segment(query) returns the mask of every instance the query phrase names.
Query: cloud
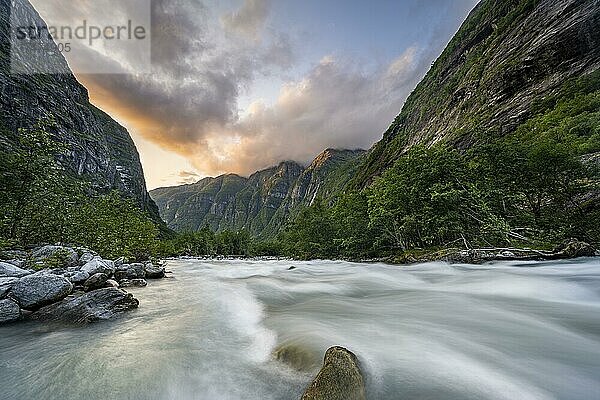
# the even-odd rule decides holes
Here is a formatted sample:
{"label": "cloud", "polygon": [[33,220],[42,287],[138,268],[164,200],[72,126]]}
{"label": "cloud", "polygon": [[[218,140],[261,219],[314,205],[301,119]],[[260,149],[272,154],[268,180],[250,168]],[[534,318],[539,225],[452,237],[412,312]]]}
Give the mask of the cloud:
{"label": "cloud", "polygon": [[[162,171],[173,182],[192,182],[201,177],[223,173],[235,173],[246,175],[284,160],[294,160],[306,164],[325,148],[369,148],[380,136],[399,111],[407,96],[426,71],[440,49],[440,43],[409,47],[387,64],[374,68],[373,64],[331,56],[324,57],[303,73],[292,71],[296,78],[282,78],[296,62],[295,45],[288,35],[267,26],[270,4],[269,0],[244,0],[239,10],[220,16],[199,0],[152,0],[152,74],[137,74],[135,63],[123,53],[108,59],[97,58],[95,62],[115,62],[131,69],[131,73],[118,75],[77,75],[88,88],[95,103],[122,121],[140,139],[178,156],[183,161],[176,165],[154,166],[163,162],[159,157],[151,158],[153,174]],[[256,101],[241,111],[238,103],[258,78],[286,80],[274,102]],[[127,12],[123,2],[115,2],[114,12]]]}
{"label": "cloud", "polygon": [[[100,100],[104,106],[116,112],[136,128],[145,138],[189,159],[194,168],[206,175],[215,175],[226,172],[246,175],[284,160],[294,160],[306,163],[325,148],[368,148],[381,134],[398,112],[407,95],[421,77],[428,59],[420,56],[417,47],[411,47],[391,63],[375,71],[365,72],[351,60],[340,61],[331,56],[325,57],[301,79],[284,83],[275,104],[266,104],[260,101],[253,102],[242,116],[238,114],[236,101],[242,84],[257,72],[243,67],[253,63],[221,55],[231,63],[229,67],[197,67],[195,79],[169,85],[157,77],[97,76],[84,77],[85,83],[95,93],[107,93],[107,97]],[[216,57],[213,63],[222,62]]]}
{"label": "cloud", "polygon": [[195,172],[191,171],[180,171],[178,175],[178,178],[180,178],[177,183],[180,184],[191,184],[197,182],[201,177],[200,175]]}
{"label": "cloud", "polygon": [[263,28],[269,14],[269,0],[245,0],[242,6],[239,10],[223,15],[221,18],[221,22],[226,30],[233,33],[239,34],[254,40],[259,40]]}

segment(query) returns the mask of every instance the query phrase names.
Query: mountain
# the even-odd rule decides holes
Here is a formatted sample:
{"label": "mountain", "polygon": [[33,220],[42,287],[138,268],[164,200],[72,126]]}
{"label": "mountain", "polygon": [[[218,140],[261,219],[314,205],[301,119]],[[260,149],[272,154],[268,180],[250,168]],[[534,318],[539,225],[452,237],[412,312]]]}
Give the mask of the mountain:
{"label": "mountain", "polygon": [[600,2],[596,0],[482,0],[472,11],[462,26],[424,78],[409,97],[398,116],[384,134],[383,139],[370,150],[353,183],[356,188],[363,188],[390,166],[408,149],[416,144],[429,145],[440,142],[445,142],[461,150],[514,132],[521,124],[547,109],[540,106],[556,103],[555,99],[569,80],[589,74],[600,67]]}
{"label": "mountain", "polygon": [[[56,123],[50,129],[54,139],[69,148],[67,154],[59,156],[59,161],[70,173],[90,181],[96,192],[103,193],[116,189],[125,195],[133,198],[158,221],[158,209],[148,194],[138,152],[127,130],[102,111],[90,103],[87,89],[79,83],[72,73],[40,74],[11,74],[10,18],[12,12],[18,13],[19,19],[30,21],[32,25],[46,26],[38,13],[27,0],[14,0],[11,8],[11,0],[0,0],[0,145],[9,150],[18,139],[18,128],[32,128],[42,119],[52,117]],[[33,71],[42,62],[58,71],[70,71],[66,61],[52,40],[45,40],[43,59],[31,58],[18,60],[25,65],[31,65]],[[12,53],[13,58],[20,56]]]}
{"label": "mountain", "polygon": [[247,178],[231,174],[224,175],[214,178],[205,178],[195,184],[155,189],[150,194],[158,206],[162,217],[170,228],[178,231],[198,230],[206,226],[218,231],[246,229],[254,235],[266,238],[274,236],[280,231],[290,215],[301,206],[310,205],[319,197],[328,198],[341,191],[354,174],[354,168],[358,165],[357,161],[365,152],[361,150],[345,150],[327,149],[322,153],[306,168],[293,161],[282,162],[278,165],[255,173]]}

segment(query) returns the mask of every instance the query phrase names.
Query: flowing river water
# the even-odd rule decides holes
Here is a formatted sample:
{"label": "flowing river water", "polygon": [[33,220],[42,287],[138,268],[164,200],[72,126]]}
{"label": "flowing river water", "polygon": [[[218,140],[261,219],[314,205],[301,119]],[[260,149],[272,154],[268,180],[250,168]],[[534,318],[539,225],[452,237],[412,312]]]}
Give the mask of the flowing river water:
{"label": "flowing river water", "polygon": [[358,355],[365,374],[369,400],[406,399],[600,399],[600,259],[583,259],[570,261],[538,263],[497,263],[480,266],[452,265],[437,263],[408,266],[321,261],[305,262],[277,261],[169,261],[168,268],[174,278],[151,282],[147,288],[131,290],[140,301],[140,308],[119,319],[83,327],[59,327],[25,322],[0,328],[0,400],[193,399],[297,400],[318,370],[325,350],[332,345],[343,345]]}

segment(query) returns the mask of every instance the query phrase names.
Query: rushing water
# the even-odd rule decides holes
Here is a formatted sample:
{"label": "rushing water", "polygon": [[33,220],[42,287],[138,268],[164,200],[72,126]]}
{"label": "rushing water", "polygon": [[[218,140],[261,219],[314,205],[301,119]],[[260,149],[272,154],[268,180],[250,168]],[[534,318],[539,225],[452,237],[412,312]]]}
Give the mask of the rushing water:
{"label": "rushing water", "polygon": [[[566,262],[493,264],[482,266],[449,265],[434,263],[407,267],[339,262],[239,261],[170,261],[173,278],[151,282],[148,288],[132,290],[141,302],[140,308],[118,320],[81,327],[51,327],[34,323],[22,323],[0,328],[0,400],[62,399],[194,399],[205,400],[238,399],[297,399],[318,369],[325,350],[332,345],[342,345],[357,353],[366,376],[369,399],[600,399],[600,260],[584,259]],[[284,348],[288,362],[278,361],[274,354]]]}

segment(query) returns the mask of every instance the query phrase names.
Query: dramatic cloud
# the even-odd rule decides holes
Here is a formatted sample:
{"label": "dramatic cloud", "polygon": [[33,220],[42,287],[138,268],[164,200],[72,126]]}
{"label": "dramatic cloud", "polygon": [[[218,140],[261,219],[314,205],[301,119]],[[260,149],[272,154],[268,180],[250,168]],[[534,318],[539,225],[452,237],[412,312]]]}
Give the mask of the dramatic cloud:
{"label": "dramatic cloud", "polygon": [[[304,62],[302,70],[298,69],[298,35],[280,31],[270,24],[273,4],[268,0],[240,0],[238,9],[218,14],[214,5],[209,6],[201,0],[151,0],[152,35],[152,73],[143,73],[139,55],[91,51],[83,57],[88,63],[116,65],[126,74],[78,74],[78,78],[89,88],[92,100],[127,126],[138,143],[147,171],[151,171],[149,186],[192,182],[204,176],[229,172],[245,175],[284,160],[295,160],[306,164],[325,148],[368,148],[378,139],[399,111],[408,94],[424,74],[445,43],[438,36],[447,37],[448,33],[436,33],[435,43],[417,43],[404,49],[390,62],[361,61],[344,53],[325,57],[311,65]],[[272,89],[280,87],[279,94],[260,101],[251,90],[257,82],[272,82]],[[128,8],[128,2],[113,2],[114,6],[105,17],[110,22],[110,15],[132,15],[137,12]],[[75,1],[70,9],[73,13],[84,11],[87,1]],[[75,21],[67,9],[55,17]],[[452,6],[445,0],[434,0],[442,10]],[[416,19],[423,9],[416,7],[413,11]],[[41,5],[46,0],[33,0]]]}
{"label": "dramatic cloud", "polygon": [[251,38],[257,40],[259,37],[269,13],[269,0],[244,0],[243,6],[237,11],[230,13],[228,13],[221,17],[221,21],[224,27],[228,30]]}

